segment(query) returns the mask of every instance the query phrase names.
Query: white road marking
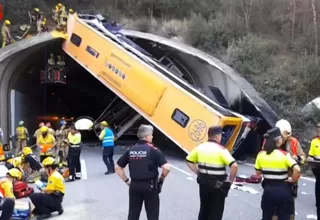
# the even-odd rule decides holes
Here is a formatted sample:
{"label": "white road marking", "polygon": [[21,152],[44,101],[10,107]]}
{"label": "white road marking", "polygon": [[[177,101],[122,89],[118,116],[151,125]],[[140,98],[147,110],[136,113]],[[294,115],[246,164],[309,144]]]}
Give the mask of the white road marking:
{"label": "white road marking", "polygon": [[[304,180],[311,181],[311,182],[315,182],[315,179],[314,178],[306,177],[301,176],[300,178]],[[246,163],[240,163],[251,167],[255,167],[255,165],[254,164]]]}
{"label": "white road marking", "polygon": [[81,178],[84,179],[88,179],[87,173],[87,169],[85,160],[83,159],[81,159]]}
{"label": "white road marking", "polygon": [[171,164],[170,163],[170,167],[171,167],[180,172],[188,176],[192,176],[192,174],[183,170],[184,169],[181,169],[178,167]]}

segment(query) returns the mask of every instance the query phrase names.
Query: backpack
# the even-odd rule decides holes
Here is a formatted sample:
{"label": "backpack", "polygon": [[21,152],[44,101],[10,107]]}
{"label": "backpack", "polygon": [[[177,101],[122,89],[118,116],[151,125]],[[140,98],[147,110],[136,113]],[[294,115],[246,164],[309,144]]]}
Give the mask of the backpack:
{"label": "backpack", "polygon": [[17,199],[27,197],[33,193],[34,191],[35,190],[31,187],[29,187],[27,183],[22,181],[16,181],[14,184],[14,194]]}

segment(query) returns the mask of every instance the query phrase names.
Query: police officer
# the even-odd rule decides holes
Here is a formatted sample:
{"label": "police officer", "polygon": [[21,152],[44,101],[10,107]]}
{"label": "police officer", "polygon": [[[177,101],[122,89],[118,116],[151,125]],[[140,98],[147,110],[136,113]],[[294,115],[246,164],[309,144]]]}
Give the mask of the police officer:
{"label": "police officer", "polygon": [[309,162],[313,162],[311,163],[312,169],[312,171],[314,175],[316,180],[315,185],[315,196],[317,212],[317,219],[320,219],[320,123],[318,123],[317,126],[317,131],[318,135],[314,138],[312,139],[310,149],[308,155],[307,161]]}
{"label": "police officer", "polygon": [[[208,129],[208,134],[209,140],[197,146],[186,158],[189,168],[198,176],[197,181],[199,185],[200,195],[200,209],[198,217],[199,220],[221,220],[223,216],[225,201],[229,190],[238,172],[238,166],[234,158],[230,154],[228,150],[220,144],[222,137],[222,127],[218,126],[213,126]],[[228,181],[227,179],[226,166],[231,166],[230,177]]]}
{"label": "police officer", "polygon": [[[266,141],[264,146],[264,150],[259,153],[256,159],[255,166],[257,176],[263,175],[264,179],[262,183],[262,186],[264,190],[261,203],[262,213],[262,220],[271,220],[276,210],[279,219],[284,220],[290,220],[294,214],[294,199],[292,189],[292,183],[296,183],[298,181],[300,173],[300,168],[295,160],[291,157],[289,153],[280,149],[283,142],[280,129],[276,127],[275,128],[268,130],[265,135]],[[291,168],[293,171],[292,176],[288,177],[288,172]]]}
{"label": "police officer", "polygon": [[55,163],[55,159],[51,157],[47,157],[42,163],[46,170],[49,177],[48,179],[48,183],[46,187],[41,189],[42,193],[34,193],[30,195],[30,198],[35,207],[32,214],[39,215],[38,219],[46,219],[50,217],[52,212],[57,211],[60,216],[64,211],[62,205],[63,198],[65,194],[66,188],[63,176],[57,171],[58,164]]}
{"label": "police officer", "polygon": [[[143,202],[146,210],[148,220],[159,220],[159,194],[161,191],[162,185],[164,180],[169,173],[170,167],[162,153],[157,148],[152,145],[153,133],[153,127],[150,125],[141,125],[138,130],[137,135],[139,139],[138,143],[124,153],[117,162],[116,171],[120,177],[129,187],[129,209],[128,220],[139,220],[141,210]],[[129,165],[131,182],[125,173],[124,169],[128,163]],[[158,167],[161,167],[163,171],[160,178],[158,178]]]}
{"label": "police officer", "polygon": [[114,147],[115,143],[114,142],[115,138],[112,129],[111,129],[106,121],[102,121],[100,124],[101,128],[101,132],[99,136],[99,138],[102,142],[103,154],[103,160],[108,170],[107,169],[106,175],[110,174],[115,173],[114,168],[114,163],[113,159],[114,151]]}
{"label": "police officer", "polygon": [[81,168],[80,161],[81,147],[80,149],[81,141],[81,133],[78,131],[76,129],[74,125],[70,126],[70,131],[67,137],[69,143],[68,162],[68,166],[70,174],[69,178],[67,181],[69,182],[74,181],[81,178]]}

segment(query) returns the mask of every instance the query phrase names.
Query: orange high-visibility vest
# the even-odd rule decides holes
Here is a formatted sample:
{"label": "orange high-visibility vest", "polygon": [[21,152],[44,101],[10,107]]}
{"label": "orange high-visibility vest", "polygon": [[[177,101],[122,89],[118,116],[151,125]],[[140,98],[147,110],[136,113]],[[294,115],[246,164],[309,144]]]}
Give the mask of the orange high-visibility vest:
{"label": "orange high-visibility vest", "polygon": [[296,138],[292,137],[291,138],[291,148],[293,155],[299,156],[298,155],[298,148],[299,142]]}
{"label": "orange high-visibility vest", "polygon": [[5,153],[3,149],[3,146],[0,146],[0,161],[6,160],[5,159]]}
{"label": "orange high-visibility vest", "polygon": [[41,153],[46,153],[50,151],[54,146],[53,144],[42,144],[41,147]]}

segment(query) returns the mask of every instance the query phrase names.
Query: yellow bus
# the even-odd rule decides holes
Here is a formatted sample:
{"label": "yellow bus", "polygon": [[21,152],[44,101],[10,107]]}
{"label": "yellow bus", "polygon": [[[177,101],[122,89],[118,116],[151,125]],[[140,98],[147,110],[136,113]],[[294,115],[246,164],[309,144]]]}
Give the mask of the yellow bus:
{"label": "yellow bus", "polygon": [[221,125],[225,133],[223,139],[223,144],[231,151],[239,136],[245,117],[226,109],[222,107],[199,92],[167,70],[160,66],[155,62],[139,53],[133,48],[117,40],[117,37],[101,27],[87,23],[75,14],[69,16],[68,23],[68,38],[64,43],[63,48],[66,53],[136,111],[142,116],[149,121],[165,135],[187,153],[200,143],[207,140],[207,131],[210,126],[217,125]]}

